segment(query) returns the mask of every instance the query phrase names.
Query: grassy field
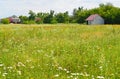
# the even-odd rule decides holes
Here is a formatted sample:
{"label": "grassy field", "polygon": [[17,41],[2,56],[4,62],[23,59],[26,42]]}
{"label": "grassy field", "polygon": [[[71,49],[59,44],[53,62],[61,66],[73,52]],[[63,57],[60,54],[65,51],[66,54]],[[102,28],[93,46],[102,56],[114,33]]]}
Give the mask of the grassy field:
{"label": "grassy field", "polygon": [[69,24],[47,25],[14,25],[10,24],[12,25],[0,25],[0,79],[120,79],[120,26],[118,25],[114,25],[94,26],[90,26],[75,24]]}

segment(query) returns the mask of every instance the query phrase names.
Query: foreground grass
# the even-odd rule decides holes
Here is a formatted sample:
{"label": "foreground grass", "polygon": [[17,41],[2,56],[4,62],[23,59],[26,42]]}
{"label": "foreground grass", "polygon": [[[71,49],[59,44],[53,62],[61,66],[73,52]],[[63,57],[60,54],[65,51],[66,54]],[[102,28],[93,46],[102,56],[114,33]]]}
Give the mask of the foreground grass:
{"label": "foreground grass", "polygon": [[102,26],[95,26],[91,27],[91,26],[80,25],[74,24],[75,25],[69,24],[71,25],[0,25],[0,79],[119,79],[120,77],[120,26],[114,26],[110,25]]}

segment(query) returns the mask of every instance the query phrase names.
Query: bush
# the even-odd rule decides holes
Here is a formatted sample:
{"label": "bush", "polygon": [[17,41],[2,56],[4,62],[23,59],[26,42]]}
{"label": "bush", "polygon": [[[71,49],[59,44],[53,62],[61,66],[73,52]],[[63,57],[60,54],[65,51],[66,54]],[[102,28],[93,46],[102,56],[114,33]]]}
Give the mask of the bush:
{"label": "bush", "polygon": [[21,23],[25,24],[28,24],[28,21],[24,21]]}
{"label": "bush", "polygon": [[35,24],[35,21],[31,21],[33,20],[29,21],[24,21],[21,23],[26,24]]}
{"label": "bush", "polygon": [[49,23],[53,24],[57,24],[58,22],[54,19]]}
{"label": "bush", "polygon": [[28,20],[28,24],[35,24],[35,21],[30,20],[29,22]]}
{"label": "bush", "polygon": [[10,22],[8,18],[4,18],[6,19],[2,19],[1,22],[3,24],[9,24]]}

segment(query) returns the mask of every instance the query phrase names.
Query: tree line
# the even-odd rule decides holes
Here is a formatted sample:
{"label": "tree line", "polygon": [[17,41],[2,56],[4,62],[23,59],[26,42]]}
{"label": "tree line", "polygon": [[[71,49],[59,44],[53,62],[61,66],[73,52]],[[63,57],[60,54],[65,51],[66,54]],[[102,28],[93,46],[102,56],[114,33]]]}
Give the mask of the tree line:
{"label": "tree line", "polygon": [[83,7],[79,7],[74,9],[72,15],[69,15],[68,11],[67,11],[63,13],[59,12],[61,13],[55,13],[55,11],[51,10],[49,10],[51,11],[47,13],[41,12],[36,13],[31,10],[30,10],[28,14],[30,15],[28,16],[22,16],[24,15],[19,16],[20,20],[21,20],[21,24],[44,24],[42,23],[46,24],[50,24],[63,23],[77,23],[84,24],[86,23],[85,19],[92,14],[98,14],[104,18],[105,22],[105,24],[120,24],[120,8],[118,7],[113,6],[111,3],[103,4],[104,3],[100,4],[99,3],[99,7],[91,9],[84,9]]}

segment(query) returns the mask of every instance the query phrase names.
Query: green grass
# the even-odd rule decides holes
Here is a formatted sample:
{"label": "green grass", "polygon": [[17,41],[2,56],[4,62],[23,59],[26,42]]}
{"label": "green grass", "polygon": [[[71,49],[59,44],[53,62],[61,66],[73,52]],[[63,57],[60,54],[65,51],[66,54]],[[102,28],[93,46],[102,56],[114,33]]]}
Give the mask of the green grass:
{"label": "green grass", "polygon": [[14,25],[10,24],[12,25],[0,25],[0,79],[120,79],[120,26],[118,25],[114,25],[94,26],[90,26],[74,24],[69,24],[47,25]]}

